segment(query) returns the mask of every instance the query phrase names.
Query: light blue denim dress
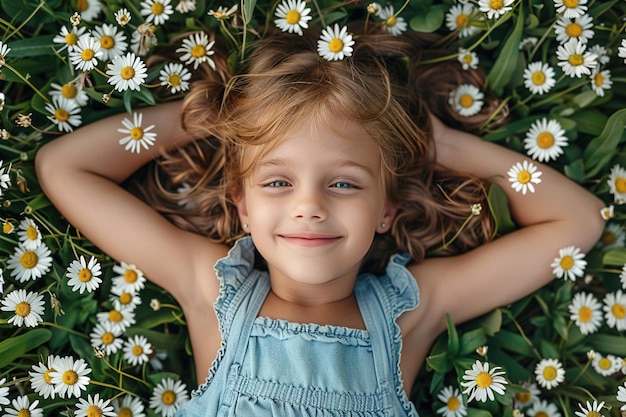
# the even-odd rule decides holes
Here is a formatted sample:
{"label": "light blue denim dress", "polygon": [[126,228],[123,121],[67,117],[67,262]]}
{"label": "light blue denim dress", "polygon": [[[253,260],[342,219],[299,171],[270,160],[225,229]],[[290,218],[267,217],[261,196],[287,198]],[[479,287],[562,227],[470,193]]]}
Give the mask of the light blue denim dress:
{"label": "light blue denim dress", "polygon": [[215,268],[221,283],[220,295],[214,306],[218,317],[223,341],[205,382],[193,392],[191,400],[183,405],[178,412],[179,417],[215,416],[252,417],[276,416],[281,417],[328,417],[419,416],[404,392],[399,367],[401,345],[400,330],[395,321],[402,312],[415,308],[418,303],[418,288],[414,279],[405,267],[408,257],[395,254],[390,260],[384,276],[363,275],[358,278],[355,288],[355,295],[367,330],[355,329],[330,325],[300,324],[257,316],[270,288],[268,273],[253,269],[254,246],[250,237],[238,240],[227,256],[217,262]]}

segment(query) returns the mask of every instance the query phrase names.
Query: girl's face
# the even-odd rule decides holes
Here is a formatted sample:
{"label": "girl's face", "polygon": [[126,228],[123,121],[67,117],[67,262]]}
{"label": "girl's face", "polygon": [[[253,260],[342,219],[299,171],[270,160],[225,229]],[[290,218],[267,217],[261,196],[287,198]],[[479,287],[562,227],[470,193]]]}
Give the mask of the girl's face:
{"label": "girl's face", "polygon": [[312,129],[306,125],[266,153],[244,181],[243,194],[237,203],[242,224],[246,224],[257,248],[267,262],[273,287],[280,280],[296,285],[314,285],[330,283],[336,280],[355,280],[362,260],[370,247],[376,231],[382,233],[387,231],[396,210],[386,202],[386,195],[381,174],[380,148],[358,123],[341,118],[335,129],[323,126]]}

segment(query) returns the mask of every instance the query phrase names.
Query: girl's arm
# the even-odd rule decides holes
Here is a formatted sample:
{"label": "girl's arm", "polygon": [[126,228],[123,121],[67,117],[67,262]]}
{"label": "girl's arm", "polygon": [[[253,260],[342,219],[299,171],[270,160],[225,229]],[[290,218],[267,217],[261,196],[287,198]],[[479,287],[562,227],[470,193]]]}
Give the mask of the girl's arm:
{"label": "girl's arm", "polygon": [[542,173],[540,183],[535,185],[535,192],[524,195],[515,191],[508,180],[507,172],[517,162],[530,159],[526,156],[485,141],[473,135],[446,127],[440,121],[433,118],[433,129],[438,163],[446,168],[472,174],[480,178],[490,179],[502,187],[508,197],[511,213],[519,229],[460,256],[428,259],[410,268],[420,287],[421,303],[406,324],[409,329],[418,324],[426,324],[435,333],[445,329],[445,314],[449,313],[457,324],[514,301],[536,290],[553,279],[551,264],[561,248],[573,245],[586,252],[595,244],[605,226],[600,214],[602,202],[584,189],[549,167],[532,161]]}
{"label": "girl's arm", "polygon": [[[187,297],[196,296],[193,291],[199,291],[212,300],[217,296],[218,286],[215,279],[203,279],[208,271],[213,271],[213,262],[226,253],[225,249],[200,236],[176,228],[158,213],[118,185],[147,162],[159,155],[160,151],[184,144],[192,139],[182,129],[180,122],[181,102],[173,102],[139,110],[143,115],[142,127],[156,125],[152,131],[157,133],[155,146],[138,154],[127,151],[117,142],[125,135],[116,131],[123,126],[121,122],[123,118],[133,119],[126,112],[91,124],[42,146],[36,157],[36,169],[40,184],[47,196],[68,221],[97,246],[115,259],[136,265],[154,282],[169,291],[183,303]],[[202,289],[195,285],[194,279],[202,281]]]}

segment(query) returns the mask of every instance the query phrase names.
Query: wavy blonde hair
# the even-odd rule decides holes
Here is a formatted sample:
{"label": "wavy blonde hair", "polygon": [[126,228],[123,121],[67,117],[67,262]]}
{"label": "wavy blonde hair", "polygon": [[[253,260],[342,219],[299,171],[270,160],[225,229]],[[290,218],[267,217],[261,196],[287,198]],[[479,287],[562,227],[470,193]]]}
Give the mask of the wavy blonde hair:
{"label": "wavy blonde hair", "polygon": [[[448,123],[474,129],[498,106],[496,101],[488,101],[481,114],[467,121],[457,115],[447,103],[451,88],[468,81],[482,88],[483,75],[464,71],[453,61],[427,67],[419,65],[424,56],[435,57],[440,53],[423,49],[424,39],[378,33],[362,35],[357,39],[352,57],[330,63],[317,55],[316,36],[281,35],[268,36],[256,44],[242,74],[230,75],[225,57],[215,56],[218,70],[195,82],[184,103],[181,118],[184,128],[199,139],[171,153],[157,163],[158,170],[149,170],[149,179],[140,188],[145,198],[180,227],[203,234],[216,241],[230,243],[243,234],[232,197],[241,191],[242,180],[255,166],[243,163],[243,151],[253,146],[256,153],[264,153],[305,121],[332,126],[338,116],[358,121],[379,145],[388,200],[399,208],[389,233],[376,236],[370,251],[364,262],[364,270],[380,272],[393,252],[408,252],[416,263],[425,257],[460,253],[493,238],[493,223],[488,210],[473,218],[471,205],[475,203],[486,205],[486,182],[462,173],[449,171],[436,164],[428,113],[433,113]],[[190,185],[184,194],[173,191],[182,184]]]}

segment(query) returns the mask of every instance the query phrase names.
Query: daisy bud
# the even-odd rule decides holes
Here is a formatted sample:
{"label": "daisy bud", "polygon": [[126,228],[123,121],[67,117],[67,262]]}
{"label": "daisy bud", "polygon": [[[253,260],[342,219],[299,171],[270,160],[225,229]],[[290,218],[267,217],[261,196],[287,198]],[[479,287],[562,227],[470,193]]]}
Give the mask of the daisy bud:
{"label": "daisy bud", "polygon": [[481,356],[486,356],[488,351],[488,346],[484,345],[483,346],[479,346],[476,350],[476,353]]}
{"label": "daisy bud", "polygon": [[482,210],[482,205],[479,203],[475,203],[474,205],[473,203],[471,207],[472,215],[477,216],[481,214]]}
{"label": "daisy bud", "polygon": [[153,298],[150,303],[150,307],[155,311],[157,311],[161,308],[161,304],[159,300],[155,298]]}
{"label": "daisy bud", "polygon": [[81,22],[81,17],[79,13],[78,12],[74,12],[74,14],[70,17],[70,21],[73,26],[78,26]]}
{"label": "daisy bud", "polygon": [[4,140],[8,140],[10,137],[10,133],[5,129],[0,129],[0,139]]}
{"label": "daisy bud", "polygon": [[10,234],[14,231],[15,227],[7,220],[5,220],[3,224],[3,233],[6,234]]}
{"label": "daisy bud", "polygon": [[16,124],[21,127],[27,128],[31,126],[32,124],[32,113],[27,114],[29,115],[24,115],[20,113],[19,115],[18,113],[18,117],[16,120]]}

